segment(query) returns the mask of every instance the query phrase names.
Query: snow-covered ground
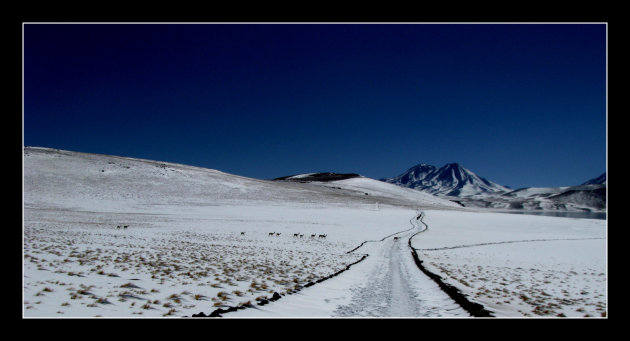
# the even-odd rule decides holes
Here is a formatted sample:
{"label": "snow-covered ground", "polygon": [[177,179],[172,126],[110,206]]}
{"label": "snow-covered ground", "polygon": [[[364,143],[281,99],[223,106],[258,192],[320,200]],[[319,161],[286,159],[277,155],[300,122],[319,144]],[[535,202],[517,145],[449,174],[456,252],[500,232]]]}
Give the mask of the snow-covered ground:
{"label": "snow-covered ground", "polygon": [[[249,306],[223,317],[370,317],[374,316],[415,317],[465,317],[469,315],[416,268],[407,241],[424,227],[413,220],[419,209],[426,212],[425,221],[430,228],[411,239],[421,256],[434,270],[498,316],[537,316],[531,305],[544,298],[567,309],[554,308],[550,316],[562,312],[567,316],[599,316],[606,310],[605,221],[470,212],[447,200],[364,177],[324,183],[295,183],[252,179],[201,168],[155,161],[36,148],[25,148],[23,231],[24,269],[23,313],[25,317],[180,317],[227,307]],[[483,290],[507,289],[512,303],[497,304],[494,295]],[[282,298],[264,305],[257,305],[276,293]],[[521,293],[529,298],[520,305],[514,295]],[[339,275],[309,286],[344,269]]]}
{"label": "snow-covered ground", "polygon": [[607,255],[606,224],[605,220],[589,219],[578,219],[494,213],[427,211],[424,221],[430,228],[412,239],[412,244],[427,267],[445,278],[446,282],[456,286],[473,301],[483,305],[497,316],[513,317],[518,316],[585,316],[602,317],[607,313]]}
{"label": "snow-covered ground", "polygon": [[[367,239],[397,232],[393,226],[384,230],[383,226],[398,220],[405,224],[410,211],[393,209],[378,211],[356,209],[262,206],[212,206],[196,212],[180,213],[169,207],[158,213],[127,213],[72,210],[42,210],[29,208],[25,212],[24,253],[24,280],[25,316],[181,316],[201,312],[209,313],[219,307],[253,303],[272,296],[274,292],[284,295],[297,287],[343,269],[348,264],[360,259],[361,254],[346,253]],[[295,232],[304,235],[295,237]]]}

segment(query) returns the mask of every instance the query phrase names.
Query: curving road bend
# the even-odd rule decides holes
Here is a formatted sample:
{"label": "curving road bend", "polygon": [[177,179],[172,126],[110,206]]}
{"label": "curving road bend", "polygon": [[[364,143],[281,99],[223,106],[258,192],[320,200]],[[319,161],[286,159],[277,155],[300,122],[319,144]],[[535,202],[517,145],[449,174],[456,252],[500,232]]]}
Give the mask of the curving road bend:
{"label": "curving road bend", "polygon": [[360,252],[369,254],[368,260],[372,263],[366,274],[366,278],[362,286],[350,289],[352,294],[350,303],[338,306],[332,315],[336,317],[467,317],[471,316],[445,293],[439,287],[436,283],[419,270],[414,261],[407,243],[408,239],[420,230],[418,228],[397,235],[398,241],[391,237],[381,242],[367,243]]}

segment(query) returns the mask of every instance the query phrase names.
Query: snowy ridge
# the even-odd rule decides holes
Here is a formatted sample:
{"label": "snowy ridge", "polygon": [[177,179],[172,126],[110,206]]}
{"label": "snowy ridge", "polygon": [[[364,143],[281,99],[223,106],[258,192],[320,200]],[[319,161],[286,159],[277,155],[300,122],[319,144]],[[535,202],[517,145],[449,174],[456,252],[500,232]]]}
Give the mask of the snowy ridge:
{"label": "snowy ridge", "polygon": [[465,207],[480,209],[511,210],[567,211],[578,212],[606,211],[606,173],[579,186],[553,187],[532,187],[513,190],[482,178],[471,171],[455,163],[448,164],[441,168],[429,165],[423,163],[413,167],[397,177],[390,179],[382,179],[382,181],[404,187],[425,192],[447,199],[456,198],[454,201]]}
{"label": "snowy ridge", "polygon": [[516,210],[563,211],[578,212],[606,212],[606,185],[600,184],[593,185],[586,185],[562,187],[538,187],[524,188],[503,194],[487,195],[480,195],[463,198],[459,200],[465,207],[471,207]]}
{"label": "snowy ridge", "polygon": [[603,174],[595,178],[589,180],[583,183],[582,185],[600,184],[604,184],[605,185],[607,180],[606,177],[607,177],[606,173],[603,173]]}
{"label": "snowy ridge", "polygon": [[[134,207],[138,208],[150,205],[179,203],[193,206],[216,205],[222,203],[237,202],[295,203],[318,203],[346,205],[373,205],[377,200],[382,204],[400,205],[410,207],[421,206],[426,203],[430,207],[454,207],[452,202],[427,195],[422,195],[391,185],[387,191],[375,190],[373,197],[367,197],[364,192],[370,188],[347,188],[343,190],[301,182],[260,180],[226,173],[215,170],[172,163],[33,147],[25,147],[24,152],[24,205],[44,204],[71,207],[91,206],[108,207],[115,209]],[[383,187],[377,180],[364,182],[367,187],[374,186]]]}
{"label": "snowy ridge", "polygon": [[332,182],[333,186],[339,186],[340,188],[353,190],[366,193],[366,194],[375,198],[389,198],[394,199],[402,196],[418,202],[435,205],[440,205],[445,207],[458,208],[458,205],[450,201],[439,198],[430,194],[417,191],[412,189],[404,188],[382,182],[377,180],[364,177],[357,178],[354,178]]}
{"label": "snowy ridge", "polygon": [[518,189],[501,195],[504,197],[522,198],[541,197],[547,197],[555,194],[559,194],[568,189],[570,187],[531,187]]}

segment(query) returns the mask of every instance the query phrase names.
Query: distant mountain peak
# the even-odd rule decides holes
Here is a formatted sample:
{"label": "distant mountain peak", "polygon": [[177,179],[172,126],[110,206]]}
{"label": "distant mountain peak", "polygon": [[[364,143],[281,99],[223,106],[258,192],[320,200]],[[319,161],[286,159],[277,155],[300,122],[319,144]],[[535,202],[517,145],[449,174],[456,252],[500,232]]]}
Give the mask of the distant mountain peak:
{"label": "distant mountain peak", "polygon": [[457,163],[451,162],[438,169],[437,167],[423,163],[417,165],[412,167],[405,172],[394,178],[383,180],[386,182],[431,193],[436,195],[455,196],[468,196],[487,193],[495,194],[510,191],[510,189],[487,180],[481,177]]}
{"label": "distant mountain peak", "polygon": [[589,180],[583,183],[582,185],[601,184],[606,184],[606,172],[603,173],[603,174],[595,178]]}

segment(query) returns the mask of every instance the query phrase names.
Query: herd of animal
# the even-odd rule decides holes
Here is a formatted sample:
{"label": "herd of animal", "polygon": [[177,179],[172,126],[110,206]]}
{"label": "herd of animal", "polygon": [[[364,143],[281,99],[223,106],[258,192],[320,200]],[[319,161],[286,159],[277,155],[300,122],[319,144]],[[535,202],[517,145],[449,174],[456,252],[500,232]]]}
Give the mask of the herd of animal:
{"label": "herd of animal", "polygon": [[[313,233],[312,235],[311,233],[311,238],[319,237],[320,238],[326,238],[327,234],[321,234]],[[116,228],[118,230],[122,229],[126,230],[129,226],[130,225],[117,225]],[[294,232],[293,237],[298,238],[303,238],[305,234],[301,233],[295,233]],[[269,237],[278,236],[280,236],[280,232],[269,232]],[[241,232],[241,236],[245,236],[245,232]]]}
{"label": "herd of animal", "polygon": [[[311,234],[310,237],[313,238],[317,237],[322,238],[326,238],[327,236],[327,234]],[[276,236],[280,236],[281,234],[282,233],[274,232],[269,232],[268,235],[270,237]],[[295,233],[294,232],[293,237],[299,238],[303,238],[304,236],[304,234],[300,233]],[[241,232],[240,234],[245,236],[245,232]]]}
{"label": "herd of animal", "polygon": [[[328,234],[311,234],[310,237],[313,238],[317,237],[322,238],[326,238]],[[273,236],[280,236],[281,234],[282,233],[274,232],[270,232],[269,231],[268,236],[272,237]],[[129,225],[118,225],[117,224],[116,229],[128,229]],[[300,233],[295,233],[294,232],[293,237],[302,238],[304,237],[304,234]],[[241,232],[240,235],[245,235],[245,232]]]}

